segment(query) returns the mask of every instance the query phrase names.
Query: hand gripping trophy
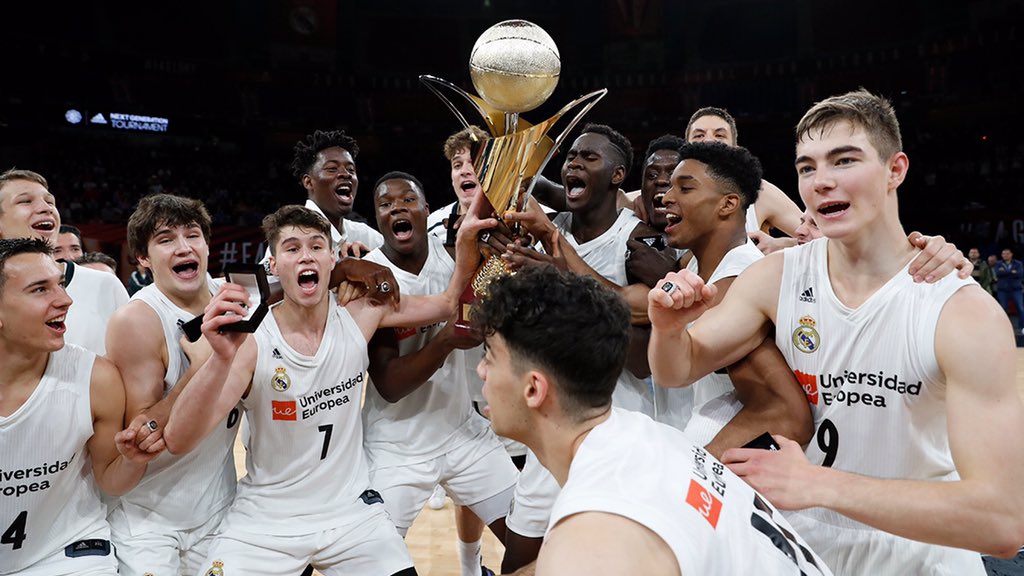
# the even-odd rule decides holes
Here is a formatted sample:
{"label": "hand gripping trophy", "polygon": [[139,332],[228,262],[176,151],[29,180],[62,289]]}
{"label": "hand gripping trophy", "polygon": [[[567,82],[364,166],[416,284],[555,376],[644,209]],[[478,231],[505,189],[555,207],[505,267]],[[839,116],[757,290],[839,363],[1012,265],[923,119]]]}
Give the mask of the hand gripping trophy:
{"label": "hand gripping trophy", "polygon": [[[470,56],[470,75],[478,96],[471,95],[449,82],[430,75],[420,76],[420,80],[443,101],[465,128],[471,125],[444,91],[451,92],[461,97],[479,114],[492,137],[473,147],[473,165],[484,193],[499,218],[507,211],[523,209],[534,187],[535,179],[573,128],[592,107],[607,94],[607,88],[591,92],[569,103],[548,119],[532,125],[519,117],[520,113],[532,110],[544,103],[556,88],[560,72],[560,56],[552,38],[539,26],[523,20],[508,20],[492,26],[477,39]],[[504,261],[493,254],[485,262],[463,294],[456,329],[469,329],[468,306],[484,292],[491,279],[508,271]],[[547,134],[561,118],[581,105],[562,132],[553,139]],[[520,187],[527,179],[530,183],[523,192]]]}

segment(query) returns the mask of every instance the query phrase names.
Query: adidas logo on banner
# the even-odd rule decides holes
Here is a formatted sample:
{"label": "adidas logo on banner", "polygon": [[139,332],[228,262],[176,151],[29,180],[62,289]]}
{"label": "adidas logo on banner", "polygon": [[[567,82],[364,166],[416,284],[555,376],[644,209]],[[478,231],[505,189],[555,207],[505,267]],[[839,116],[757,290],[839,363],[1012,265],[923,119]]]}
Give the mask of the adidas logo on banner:
{"label": "adidas logo on banner", "polygon": [[816,302],[813,292],[813,287],[809,287],[803,291],[803,292],[799,297],[799,301],[803,302],[814,303]]}

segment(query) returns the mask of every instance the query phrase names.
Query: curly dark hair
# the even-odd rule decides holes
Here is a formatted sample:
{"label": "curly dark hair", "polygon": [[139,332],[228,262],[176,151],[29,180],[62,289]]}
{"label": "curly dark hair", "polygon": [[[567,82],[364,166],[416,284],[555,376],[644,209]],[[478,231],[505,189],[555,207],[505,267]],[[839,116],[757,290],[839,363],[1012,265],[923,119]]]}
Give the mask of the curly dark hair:
{"label": "curly dark hair", "polygon": [[487,297],[474,304],[470,318],[486,337],[499,333],[509,349],[514,365],[523,369],[537,368],[550,376],[557,386],[560,402],[570,417],[583,417],[590,409],[609,405],[616,382],[624,366],[629,337],[629,312],[622,299],[593,279],[562,271],[550,266],[525,267],[515,274],[498,278],[489,285]]}
{"label": "curly dark hair", "polygon": [[633,148],[629,140],[623,135],[609,126],[604,124],[588,123],[582,129],[581,134],[591,133],[603,135],[608,139],[612,146],[619,154],[621,163],[625,168],[625,177],[629,174],[633,164]]}
{"label": "curly dark hair", "polygon": [[762,178],[762,168],[759,160],[744,147],[730,146],[721,142],[704,141],[684,144],[679,150],[681,160],[692,158],[705,164],[709,175],[725,187],[726,193],[737,193],[741,199],[741,205],[745,209],[757,201]]}
{"label": "curly dark hair", "polygon": [[354,160],[358,155],[359,150],[356,140],[341,130],[327,131],[317,130],[295,143],[293,160],[290,167],[294,176],[301,180],[303,176],[309,173],[316,160],[317,154],[326,149],[334,147],[339,147],[349,152]]}
{"label": "curly dark hair", "polygon": [[2,290],[7,278],[5,270],[6,264],[9,259],[20,254],[31,254],[36,253],[41,254],[52,255],[53,249],[46,241],[39,238],[16,238],[14,239],[0,239],[0,297],[2,297]]}
{"label": "curly dark hair", "polygon": [[663,150],[668,150],[676,152],[687,143],[683,138],[670,134],[665,134],[654,139],[650,142],[646,150],[642,164],[646,162],[653,153]]}

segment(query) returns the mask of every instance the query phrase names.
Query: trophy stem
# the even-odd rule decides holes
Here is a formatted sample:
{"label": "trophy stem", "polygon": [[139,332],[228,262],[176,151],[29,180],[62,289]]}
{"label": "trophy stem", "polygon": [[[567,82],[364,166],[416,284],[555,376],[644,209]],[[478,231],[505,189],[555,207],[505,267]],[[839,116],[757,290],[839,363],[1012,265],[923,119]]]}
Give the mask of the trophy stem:
{"label": "trophy stem", "polygon": [[518,130],[519,117],[519,113],[505,113],[504,117],[505,121],[505,134],[512,134]]}

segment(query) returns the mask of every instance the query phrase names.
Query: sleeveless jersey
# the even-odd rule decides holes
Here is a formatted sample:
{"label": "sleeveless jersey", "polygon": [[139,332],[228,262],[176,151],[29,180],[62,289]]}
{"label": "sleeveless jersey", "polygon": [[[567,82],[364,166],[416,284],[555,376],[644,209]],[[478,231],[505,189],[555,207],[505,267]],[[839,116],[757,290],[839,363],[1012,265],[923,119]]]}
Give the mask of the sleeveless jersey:
{"label": "sleeveless jersey", "polygon": [[331,528],[342,527],[362,516],[358,513],[367,505],[359,497],[370,488],[360,417],[360,400],[368,361],[366,341],[352,316],[328,295],[330,305],[320,346],[313,357],[300,354],[287,344],[276,321],[273,308],[256,331],[257,359],[249,394],[242,400],[249,423],[246,463],[247,475],[239,481],[236,498],[225,519],[223,529],[283,536],[309,534]]}
{"label": "sleeveless jersey", "polygon": [[[216,513],[228,505],[234,496],[236,483],[233,448],[241,411],[236,409],[191,451],[182,455],[174,455],[166,451],[150,462],[144,477],[134,489],[120,498],[128,523],[134,528],[185,530],[204,524]],[[150,284],[133,295],[132,300],[142,301],[157,313],[162,326],[168,363],[164,379],[165,395],[188,369],[188,360],[179,343],[182,332],[179,326],[195,317],[192,313],[177,306],[158,289],[156,284]],[[210,293],[216,292],[216,282],[208,278]]]}
{"label": "sleeveless jersey", "polygon": [[[734,398],[734,388],[728,375],[724,370],[719,373],[711,373],[699,379],[687,388],[677,388],[659,389],[658,420],[684,430],[693,442],[701,446],[706,445],[743,406]],[[708,285],[724,279],[736,277],[752,263],[764,257],[753,242],[749,240],[727,252],[709,278]],[[686,269],[696,274],[699,264],[696,258],[691,258]],[[678,414],[681,406],[687,406],[686,400],[691,411],[683,417]],[[698,417],[703,408],[710,409],[706,418]],[[716,400],[715,404],[709,405],[712,400]],[[729,393],[729,398],[721,398]],[[691,414],[698,419],[690,418]]]}
{"label": "sleeveless jersey", "polygon": [[823,561],[814,554],[806,543],[768,502],[711,455],[688,440],[682,432],[654,421],[645,415],[613,408],[608,419],[592,429],[580,445],[571,463],[567,479],[552,510],[548,532],[563,518],[582,512],[604,512],[631,519],[654,532],[669,546],[677,560],[682,574],[758,574],[764,576],[831,574]]}
{"label": "sleeveless jersey", "polygon": [[45,558],[63,553],[64,547],[79,540],[95,538],[110,540],[109,528],[105,520],[106,510],[101,504],[86,445],[93,433],[90,385],[95,354],[74,345],[66,345],[61,349],[51,353],[44,373],[35,390],[25,403],[9,416],[0,417],[0,557],[0,574],[16,573]]}
{"label": "sleeveless jersey", "polygon": [[[561,212],[553,219],[553,223],[582,259],[599,274],[608,280],[620,286],[628,285],[625,266],[626,254],[626,243],[636,226],[641,222],[632,211],[620,208],[616,221],[604,233],[593,239],[582,244],[577,242],[571,232],[572,212]],[[614,406],[645,413],[654,417],[656,411],[653,390],[649,385],[624,369],[618,379],[612,398]]]}
{"label": "sleeveless jersey", "polygon": [[[937,481],[959,479],[949,448],[946,412],[946,384],[934,350],[937,321],[944,305],[958,289],[974,282],[951,274],[933,284],[916,284],[907,272],[908,264],[856,309],[847,307],[835,296],[828,273],[827,238],[785,250],[776,324],[776,343],[804,389],[812,411],[816,433],[805,451],[811,462],[871,477]],[[880,532],[828,509],[814,508],[798,513],[842,529]],[[965,550],[949,549],[952,554],[979,555]]]}
{"label": "sleeveless jersey", "polygon": [[75,301],[67,313],[65,342],[83,347],[99,355],[106,354],[105,344],[106,330],[109,319],[120,306],[128,302],[129,297],[124,286],[116,276],[67,262],[65,266],[65,279],[67,294]]}
{"label": "sleeveless jersey", "polygon": [[746,218],[745,225],[746,232],[761,231],[761,226],[756,211],[755,205],[751,204],[747,209],[745,213]]}
{"label": "sleeveless jersey", "polygon": [[[473,410],[467,387],[465,357],[462,350],[454,350],[427,382],[397,402],[389,403],[380,395],[375,386],[368,386],[363,410],[364,442],[369,457],[375,467],[417,463],[433,459],[484,433],[489,423]],[[454,273],[454,262],[438,238],[427,235],[428,256],[419,274],[412,274],[396,266],[379,250],[372,251],[364,258],[391,269],[404,295],[429,295],[443,292]],[[421,349],[445,327],[444,321],[428,326],[396,329],[400,356],[405,356]]]}

